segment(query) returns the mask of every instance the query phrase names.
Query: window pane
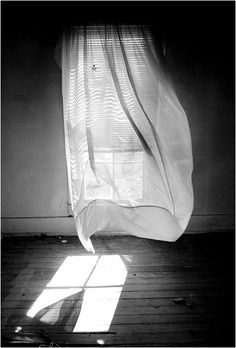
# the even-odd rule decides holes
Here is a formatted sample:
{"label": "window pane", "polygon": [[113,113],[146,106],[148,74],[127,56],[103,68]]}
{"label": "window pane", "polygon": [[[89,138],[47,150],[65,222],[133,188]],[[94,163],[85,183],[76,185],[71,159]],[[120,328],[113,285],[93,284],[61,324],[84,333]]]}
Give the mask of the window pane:
{"label": "window pane", "polygon": [[143,152],[137,151],[126,151],[124,152],[120,152],[114,153],[114,162],[143,162]]}
{"label": "window pane", "polygon": [[[85,199],[89,200],[90,199],[112,199],[113,197],[112,191],[112,186],[107,182],[105,182],[110,178],[112,178],[112,163],[97,163],[96,166],[96,172],[99,183],[95,178],[94,174],[90,168],[90,166],[87,166],[85,174],[85,179],[84,183],[85,187]],[[103,177],[104,177],[106,181],[104,181]]]}
{"label": "window pane", "polygon": [[124,163],[126,162],[120,163],[119,162],[114,164],[114,180],[118,193],[114,192],[115,199],[141,199],[143,196],[143,163]]}

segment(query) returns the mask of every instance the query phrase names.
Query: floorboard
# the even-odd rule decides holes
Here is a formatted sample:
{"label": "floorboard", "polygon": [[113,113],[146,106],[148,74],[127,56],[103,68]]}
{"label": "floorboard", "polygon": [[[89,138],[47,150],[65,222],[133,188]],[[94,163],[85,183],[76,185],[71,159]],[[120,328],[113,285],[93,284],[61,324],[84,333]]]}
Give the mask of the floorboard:
{"label": "floorboard", "polygon": [[[227,239],[224,233],[212,233],[204,235],[184,235],[175,243],[155,241],[125,236],[93,236],[92,240],[96,251],[95,255],[87,253],[81,245],[77,237],[18,237],[2,239],[2,280],[1,284],[2,316],[2,347],[25,346],[37,347],[41,344],[50,344],[49,339],[55,341],[60,347],[73,346],[132,346],[141,347],[156,346],[229,347],[235,347],[234,336],[234,237],[232,233],[227,233]],[[65,267],[66,261],[73,262],[73,274]],[[35,303],[40,306],[33,314],[29,314]],[[86,271],[90,260],[92,266]]]}

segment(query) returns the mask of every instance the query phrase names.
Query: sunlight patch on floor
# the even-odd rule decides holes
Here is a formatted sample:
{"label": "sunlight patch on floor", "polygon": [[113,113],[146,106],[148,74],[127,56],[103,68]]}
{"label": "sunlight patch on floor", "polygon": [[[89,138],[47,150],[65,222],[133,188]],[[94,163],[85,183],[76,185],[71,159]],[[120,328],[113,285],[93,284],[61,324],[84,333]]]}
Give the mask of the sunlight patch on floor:
{"label": "sunlight patch on floor", "polygon": [[[43,309],[59,302],[66,298],[84,290],[83,300],[78,319],[74,327],[73,332],[95,332],[108,331],[115,313],[127,274],[125,265],[119,255],[103,255],[101,256],[93,255],[87,256],[68,256],[29,310],[27,316],[33,318]],[[55,321],[60,318],[53,316],[54,309],[50,308],[48,313],[39,320],[55,325]],[[50,321],[50,312],[52,316]]]}
{"label": "sunlight patch on floor", "polygon": [[75,287],[80,286],[78,287],[84,286],[95,266],[100,256],[91,255],[87,256],[68,256],[55,274],[51,280],[47,285],[47,287]]}
{"label": "sunlight patch on floor", "polygon": [[126,268],[120,256],[118,255],[101,256],[94,270],[87,283],[87,286],[92,288],[87,288],[86,287],[80,314],[77,322],[74,328],[73,332],[105,331],[108,331],[116,309],[127,274]]}
{"label": "sunlight patch on floor", "polygon": [[39,311],[60,301],[64,299],[81,291],[82,291],[82,288],[66,288],[64,289],[47,289],[43,290],[43,291],[34,303],[30,309],[27,313],[27,316],[33,318]]}
{"label": "sunlight patch on floor", "polygon": [[80,314],[76,324],[72,332],[91,332],[108,331],[110,327],[120,296],[123,287],[115,287],[107,288],[94,288],[86,289],[85,292],[82,305]]}

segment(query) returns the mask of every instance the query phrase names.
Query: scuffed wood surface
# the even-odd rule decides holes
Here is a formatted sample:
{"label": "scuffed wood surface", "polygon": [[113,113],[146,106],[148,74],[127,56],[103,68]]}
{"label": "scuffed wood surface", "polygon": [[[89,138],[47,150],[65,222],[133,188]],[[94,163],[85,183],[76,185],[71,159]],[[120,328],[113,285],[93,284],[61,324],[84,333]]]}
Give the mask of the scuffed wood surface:
{"label": "scuffed wood surface", "polygon": [[[76,237],[66,237],[67,243],[61,243],[61,238],[53,237],[24,237],[2,238],[2,346],[18,346],[12,340],[26,337],[31,338],[31,343],[20,343],[26,346],[38,346],[46,340],[40,337],[39,330],[43,330],[61,346],[101,346],[101,339],[104,346],[234,346],[234,237],[230,234],[218,233],[206,235],[184,235],[176,243],[172,243],[148,240],[125,236],[106,236],[93,237],[93,242],[97,255],[119,255],[128,272],[109,331],[103,332],[73,333],[74,326],[79,316],[86,287],[76,293],[43,309],[33,318],[27,317],[26,313],[68,256],[90,255],[85,251]],[[176,297],[184,300],[179,303],[175,302]],[[21,327],[20,333],[15,333],[16,327]],[[102,319],[98,326],[103,324]]]}

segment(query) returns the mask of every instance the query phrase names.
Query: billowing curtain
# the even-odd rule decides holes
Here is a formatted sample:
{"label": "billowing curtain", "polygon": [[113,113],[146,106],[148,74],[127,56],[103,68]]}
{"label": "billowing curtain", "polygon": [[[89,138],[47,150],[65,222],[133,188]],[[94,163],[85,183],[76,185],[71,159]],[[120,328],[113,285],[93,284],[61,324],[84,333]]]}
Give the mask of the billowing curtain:
{"label": "billowing curtain", "polygon": [[168,241],[174,241],[182,235],[189,221],[193,207],[193,194],[191,177],[193,164],[190,132],[186,115],[161,66],[149,29],[141,26],[102,25],[73,27],[63,35],[61,50],[61,61],[64,116],[65,144],[70,194],[76,227],[81,242],[88,251],[94,251],[90,238],[95,232],[104,231],[123,232],[140,237]]}

